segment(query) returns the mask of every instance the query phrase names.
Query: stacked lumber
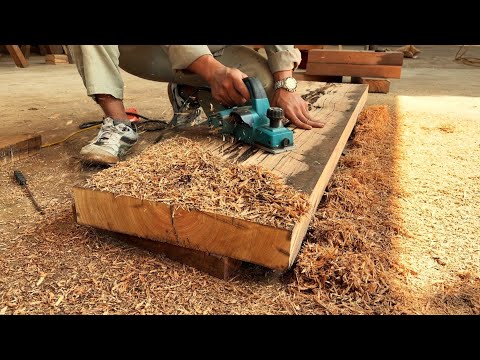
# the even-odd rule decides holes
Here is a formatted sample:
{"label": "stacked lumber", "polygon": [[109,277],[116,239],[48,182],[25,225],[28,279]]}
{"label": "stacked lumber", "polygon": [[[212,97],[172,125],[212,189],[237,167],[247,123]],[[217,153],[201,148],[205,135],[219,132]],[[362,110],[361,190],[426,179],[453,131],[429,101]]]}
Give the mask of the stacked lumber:
{"label": "stacked lumber", "polygon": [[61,64],[69,64],[69,62],[68,55],[62,54],[47,54],[49,55],[45,55],[45,60],[46,64],[54,64],[52,65]]}
{"label": "stacked lumber", "polygon": [[379,52],[369,51],[347,50],[314,49],[309,51],[309,57],[306,72],[297,76],[303,80],[309,80],[326,81],[326,77],[337,77],[333,79],[342,82],[338,77],[349,76],[352,77],[352,83],[368,84],[370,88],[368,92],[375,92],[388,93],[390,83],[386,78],[400,78],[403,61],[403,53],[394,51]]}

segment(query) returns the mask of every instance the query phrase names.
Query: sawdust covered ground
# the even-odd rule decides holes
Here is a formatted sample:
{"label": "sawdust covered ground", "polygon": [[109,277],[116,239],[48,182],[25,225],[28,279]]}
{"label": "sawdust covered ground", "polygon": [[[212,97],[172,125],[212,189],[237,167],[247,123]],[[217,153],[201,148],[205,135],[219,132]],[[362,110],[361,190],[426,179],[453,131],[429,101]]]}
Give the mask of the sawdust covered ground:
{"label": "sawdust covered ground", "polygon": [[399,131],[399,186],[405,190],[399,201],[405,235],[395,243],[399,263],[406,269],[406,283],[401,284],[398,289],[406,299],[405,311],[415,313],[442,314],[480,314],[480,113],[480,97],[438,96],[400,96],[397,100],[398,116],[401,120]]}
{"label": "sawdust covered ground", "polygon": [[[0,312],[6,314],[61,313],[84,314],[305,314],[478,313],[478,244],[470,227],[477,225],[473,219],[459,236],[449,236],[449,246],[432,248],[425,226],[425,214],[418,222],[411,222],[425,206],[411,207],[404,204],[412,201],[408,184],[400,175],[406,174],[405,161],[412,161],[404,152],[407,131],[400,132],[397,117],[385,106],[368,108],[361,115],[348,151],[342,158],[328,189],[328,196],[320,206],[294,270],[282,275],[253,266],[245,268],[238,277],[226,283],[188,267],[126,244],[89,228],[76,225],[72,218],[70,201],[51,200],[47,205],[45,218],[33,213],[2,223],[1,233],[0,292]],[[432,192],[437,193],[436,183],[427,182],[418,200],[421,204],[433,199],[434,210],[448,213],[455,208],[443,205],[441,199],[450,203],[453,199],[432,196]],[[9,176],[14,166],[6,166],[1,169],[2,188],[11,190],[1,198],[17,202],[25,196],[18,187],[12,186]],[[479,178],[463,169],[462,174],[473,182],[459,194],[461,199],[477,191]],[[473,215],[479,205],[470,203],[468,213]],[[418,288],[426,279],[430,280],[430,287]],[[448,226],[460,227],[458,222],[445,222],[448,231]],[[417,175],[429,172],[419,166]],[[425,161],[432,177],[432,163]],[[68,192],[69,185],[58,188]],[[439,134],[453,134],[440,129]],[[24,161],[37,161],[33,158]]]}

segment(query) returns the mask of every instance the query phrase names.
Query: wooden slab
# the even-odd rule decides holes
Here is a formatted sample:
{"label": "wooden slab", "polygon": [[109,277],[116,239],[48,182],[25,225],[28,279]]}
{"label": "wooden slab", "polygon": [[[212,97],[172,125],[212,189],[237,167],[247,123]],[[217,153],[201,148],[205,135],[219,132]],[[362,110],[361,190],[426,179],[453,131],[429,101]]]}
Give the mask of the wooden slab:
{"label": "wooden slab", "polygon": [[3,163],[4,164],[16,160],[24,158],[33,154],[39,151],[41,146],[41,135],[29,135],[17,135],[4,137],[0,137],[0,164]]}
{"label": "wooden slab", "polygon": [[390,81],[386,79],[373,79],[357,77],[352,77],[351,81],[352,83],[361,84],[365,84],[369,85],[368,93],[383,93],[385,94],[389,92],[390,85]]}
{"label": "wooden slab", "polygon": [[[285,270],[293,264],[314,213],[367,97],[367,86],[359,84],[330,84],[318,82],[299,82],[298,89],[312,105],[312,116],[326,123],[325,128],[309,130],[294,129],[294,140],[296,148],[291,151],[273,155],[246,144],[223,142],[221,136],[214,136],[203,126],[180,128],[174,129],[164,134],[164,139],[179,135],[188,137],[198,142],[208,150],[232,162],[247,164],[255,164],[268,169],[281,176],[287,184],[308,194],[312,207],[309,214],[303,217],[292,230],[280,229],[222,215],[196,211],[188,212],[183,210],[173,211],[168,205],[76,187],[73,191],[75,206],[75,218],[78,223],[159,241],[253,263],[273,269]],[[130,221],[122,221],[125,217]],[[121,212],[123,217],[117,216]]]}
{"label": "wooden slab", "polygon": [[364,77],[393,78],[400,78],[402,66],[376,65],[368,65],[346,64],[329,64],[309,62],[307,65],[306,74],[311,75],[345,76]]}
{"label": "wooden slab", "polygon": [[366,51],[344,50],[341,51],[337,50],[321,49],[323,50],[309,50],[309,62],[315,63],[332,64],[345,64],[368,65],[381,65],[402,66],[404,57],[402,52],[380,52]]}

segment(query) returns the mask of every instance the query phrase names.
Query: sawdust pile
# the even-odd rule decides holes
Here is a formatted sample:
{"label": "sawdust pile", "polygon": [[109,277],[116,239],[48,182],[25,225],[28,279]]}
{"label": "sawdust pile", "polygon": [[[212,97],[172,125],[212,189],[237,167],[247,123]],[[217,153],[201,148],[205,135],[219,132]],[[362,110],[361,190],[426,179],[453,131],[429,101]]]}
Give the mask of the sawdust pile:
{"label": "sawdust pile", "polygon": [[73,222],[71,212],[71,200],[46,207],[46,216],[31,224],[18,226],[15,235],[9,236],[0,229],[0,315],[5,314],[288,314],[288,292],[281,283],[265,276],[264,272],[249,274],[243,271],[241,279],[226,282],[187,266],[121,241],[92,228],[78,225]]}
{"label": "sawdust pile", "polygon": [[312,296],[328,313],[393,313],[396,302],[390,291],[389,278],[393,276],[392,267],[391,243],[393,238],[399,234],[401,226],[394,199],[398,194],[394,153],[396,120],[390,117],[388,107],[384,106],[371,106],[364,110],[359,117],[352,145],[347,154],[341,158],[339,165],[330,182],[327,201],[317,209],[315,218],[303,247],[299,255],[295,272],[294,290]]}
{"label": "sawdust pile", "polygon": [[153,201],[163,202],[178,208],[217,213],[282,228],[292,228],[297,220],[308,211],[309,206],[307,196],[284,184],[280,177],[258,166],[253,165],[247,166],[232,163],[210,153],[188,138],[177,137],[163,141],[150,147],[137,156],[94,175],[88,179],[85,187],[92,189]]}

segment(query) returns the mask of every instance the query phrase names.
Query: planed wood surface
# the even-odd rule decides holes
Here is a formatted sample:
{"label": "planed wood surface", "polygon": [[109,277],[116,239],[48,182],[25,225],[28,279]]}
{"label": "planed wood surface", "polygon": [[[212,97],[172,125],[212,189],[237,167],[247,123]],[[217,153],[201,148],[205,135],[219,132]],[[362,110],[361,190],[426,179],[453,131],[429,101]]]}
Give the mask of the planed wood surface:
{"label": "planed wood surface", "polygon": [[389,92],[390,86],[390,81],[386,79],[372,79],[357,77],[352,77],[351,81],[352,83],[361,84],[365,84],[369,85],[368,93],[383,93],[385,94]]}
{"label": "planed wood surface", "polygon": [[3,163],[4,164],[16,160],[24,158],[38,152],[41,146],[41,135],[13,135],[15,136],[0,137],[0,164]]}
{"label": "planed wood surface", "polygon": [[26,60],[24,55],[18,45],[5,45],[6,48],[13,59],[17,67],[25,68],[29,65],[27,60]]}
{"label": "planed wood surface", "polygon": [[[212,135],[205,126],[174,128],[162,135],[164,139],[178,135],[188,137],[200,143],[208,150],[230,161],[247,165],[255,164],[270,170],[283,178],[285,182],[300,191],[307,193],[313,206],[309,214],[299,221],[292,230],[280,229],[222,215],[196,211],[174,210],[167,205],[75,187],[73,191],[76,212],[75,217],[78,223],[158,241],[168,242],[178,246],[186,247],[257,264],[273,269],[285,270],[293,264],[316,208],[367,97],[367,85],[355,84],[342,84],[315,82],[299,82],[298,89],[311,104],[311,112],[313,117],[324,122],[326,127],[310,130],[293,129],[295,149],[279,154],[270,154],[249,145],[223,141],[221,136]],[[128,218],[128,222],[119,219],[118,212],[123,214],[122,219]]]}
{"label": "planed wood surface", "polygon": [[341,76],[368,77],[391,78],[400,78],[402,66],[376,65],[367,65],[345,64],[327,64],[310,62],[307,64],[306,75],[318,75]]}
{"label": "planed wood surface", "polygon": [[345,50],[341,51],[337,50],[321,49],[323,50],[313,50],[309,51],[309,62],[315,63],[334,64],[345,64],[368,65],[385,65],[402,66],[404,57],[402,52],[379,52],[365,51]]}

